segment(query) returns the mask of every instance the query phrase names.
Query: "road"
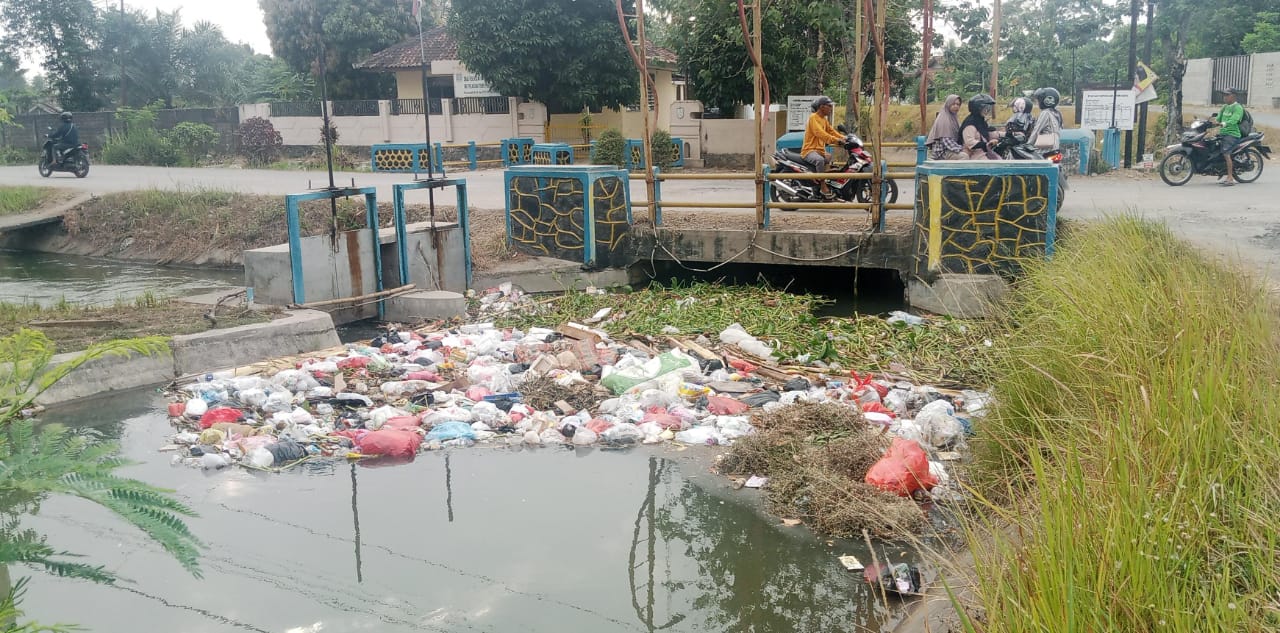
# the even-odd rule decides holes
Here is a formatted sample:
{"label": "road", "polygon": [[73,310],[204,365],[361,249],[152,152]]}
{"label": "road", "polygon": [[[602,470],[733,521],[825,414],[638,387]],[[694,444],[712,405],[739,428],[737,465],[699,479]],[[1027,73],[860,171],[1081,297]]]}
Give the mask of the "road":
{"label": "road", "polygon": [[[1221,189],[1208,177],[1195,177],[1189,184],[1177,188],[1164,185],[1154,173],[1125,172],[1098,177],[1071,177],[1062,218],[1087,220],[1127,211],[1168,222],[1176,232],[1209,251],[1265,272],[1280,271],[1280,161],[1268,161],[1261,178],[1253,184]],[[67,173],[41,180],[34,167],[0,167],[0,185],[47,185],[98,194],[146,188],[179,189],[212,188],[271,195],[302,192],[328,182],[324,172],[199,168],[174,168],[95,165],[87,178],[79,180]],[[755,199],[749,183],[734,181],[674,181],[663,184],[664,201],[749,202]],[[476,172],[460,172],[449,175],[466,179],[472,208],[504,209],[503,171],[484,170]],[[409,181],[410,176],[402,174],[338,173],[335,178],[339,185],[376,186],[379,199],[390,200],[392,184]],[[453,204],[452,192],[437,194],[437,203]],[[426,192],[411,192],[410,203],[426,202]],[[902,197],[908,200],[914,187],[903,182]],[[633,187],[633,199],[644,199],[642,186]]]}

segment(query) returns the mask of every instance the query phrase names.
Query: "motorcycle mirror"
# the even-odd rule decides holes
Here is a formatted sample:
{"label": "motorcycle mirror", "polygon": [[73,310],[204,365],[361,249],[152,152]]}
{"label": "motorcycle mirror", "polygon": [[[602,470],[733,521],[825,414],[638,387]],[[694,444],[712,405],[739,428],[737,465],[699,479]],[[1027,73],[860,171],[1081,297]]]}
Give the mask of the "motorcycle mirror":
{"label": "motorcycle mirror", "polygon": [[839,132],[843,133],[847,133],[848,131],[844,125],[843,124],[839,124],[836,128]]}

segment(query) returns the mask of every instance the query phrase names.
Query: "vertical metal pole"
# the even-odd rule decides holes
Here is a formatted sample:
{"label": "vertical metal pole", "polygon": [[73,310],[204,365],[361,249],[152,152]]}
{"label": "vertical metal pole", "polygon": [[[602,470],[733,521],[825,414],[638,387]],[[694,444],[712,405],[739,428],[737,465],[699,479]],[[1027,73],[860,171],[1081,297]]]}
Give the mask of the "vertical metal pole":
{"label": "vertical metal pole", "polygon": [[919,91],[920,127],[921,132],[928,130],[929,124],[927,118],[929,72],[929,66],[931,55],[931,41],[933,34],[933,0],[924,0],[923,9],[922,61]]}
{"label": "vertical metal pole", "polygon": [[855,5],[855,60],[852,78],[854,88],[849,108],[853,109],[853,114],[855,118],[855,131],[864,124],[860,119],[860,102],[863,67],[866,52],[865,47],[866,31],[864,21],[863,4],[862,0],[852,0]]}
{"label": "vertical metal pole", "polygon": [[125,39],[126,19],[124,0],[120,0],[120,23],[117,40],[119,64],[120,86],[120,103],[118,107],[127,107],[126,92],[125,59],[124,43]]}
{"label": "vertical metal pole", "polygon": [[[1146,151],[1146,144],[1149,101],[1140,105],[1137,147],[1137,154],[1139,158],[1143,157]],[[1146,33],[1146,40],[1144,46],[1144,61],[1149,64],[1151,63],[1154,30],[1153,26],[1154,2],[1147,0]]]}
{"label": "vertical metal pole", "polygon": [[757,121],[753,171],[756,177],[755,196],[756,194],[757,226],[764,228],[764,157],[765,127],[768,114],[763,108],[764,94],[762,59],[762,0],[755,0],[753,7],[753,22],[752,45],[756,58],[760,63],[754,65],[754,87],[755,101],[754,108]]}
{"label": "vertical metal pole", "polygon": [[[876,65],[876,87],[874,96],[876,108],[873,137],[877,156],[884,158],[884,128],[886,123],[888,100],[889,96],[884,37],[887,14],[887,0],[878,0],[874,2],[875,20],[873,31],[874,45],[877,58]],[[884,212],[882,195],[872,196],[872,215],[873,225],[878,228],[882,225]],[[880,192],[883,185],[884,172],[881,161],[873,161],[871,191]]]}
{"label": "vertical metal pole", "polygon": [[994,98],[997,98],[1000,39],[1002,13],[1001,6],[1001,0],[994,0],[993,35],[992,68],[990,80],[989,94]]}
{"label": "vertical metal pole", "polygon": [[650,117],[649,96],[653,96],[655,109],[657,105],[657,96],[652,87],[647,69],[648,55],[644,24],[645,18],[644,0],[636,0],[636,16],[639,64],[641,79],[641,110],[644,116],[643,137],[642,141],[645,160],[644,167],[649,216],[655,227],[659,224],[655,210],[657,191],[655,185],[655,176],[653,168],[652,133]]}
{"label": "vertical metal pole", "polygon": [[[1128,86],[1132,87],[1136,72],[1137,50],[1137,22],[1139,11],[1139,0],[1131,0],[1130,7],[1130,17],[1131,21],[1130,30],[1128,76]],[[1124,158],[1123,163],[1125,168],[1132,168],[1132,152],[1133,132],[1132,128],[1125,131],[1124,142]]]}

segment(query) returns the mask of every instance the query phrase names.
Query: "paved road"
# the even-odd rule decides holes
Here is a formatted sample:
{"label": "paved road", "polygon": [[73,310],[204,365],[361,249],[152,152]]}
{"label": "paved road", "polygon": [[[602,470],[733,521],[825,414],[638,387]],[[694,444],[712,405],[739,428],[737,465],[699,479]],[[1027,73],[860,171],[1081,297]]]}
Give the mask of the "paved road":
{"label": "paved road", "polygon": [[[1236,258],[1262,270],[1280,272],[1280,161],[1269,161],[1259,182],[1223,189],[1206,177],[1197,177],[1187,185],[1175,188],[1164,185],[1154,173],[1071,178],[1062,217],[1074,219],[1090,219],[1121,212],[1133,212],[1167,221],[1179,233],[1219,255]],[[147,188],[191,189],[204,187],[274,195],[300,192],[328,181],[325,173],[238,169],[174,168],[95,165],[88,178],[79,180],[66,173],[41,180],[34,167],[0,167],[0,185],[46,185],[97,193]],[[755,198],[749,183],[733,181],[675,181],[662,185],[665,201],[751,202]],[[449,174],[467,179],[470,202],[474,208],[504,208],[503,173],[499,170]],[[390,199],[392,185],[409,179],[403,174],[340,173],[337,183],[377,187],[379,199]],[[426,192],[413,192],[409,202],[426,202]],[[452,193],[444,192],[436,201],[451,205]],[[912,194],[911,183],[904,183],[902,195],[905,200]],[[635,188],[636,199],[643,198],[642,188]]]}

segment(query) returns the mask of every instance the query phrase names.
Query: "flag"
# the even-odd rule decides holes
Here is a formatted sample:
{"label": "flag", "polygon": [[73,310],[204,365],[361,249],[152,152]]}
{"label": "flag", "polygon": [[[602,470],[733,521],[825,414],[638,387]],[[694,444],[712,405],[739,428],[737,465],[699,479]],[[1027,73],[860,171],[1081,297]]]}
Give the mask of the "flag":
{"label": "flag", "polygon": [[422,0],[411,0],[411,11],[412,15],[416,21],[421,22],[421,8]]}

